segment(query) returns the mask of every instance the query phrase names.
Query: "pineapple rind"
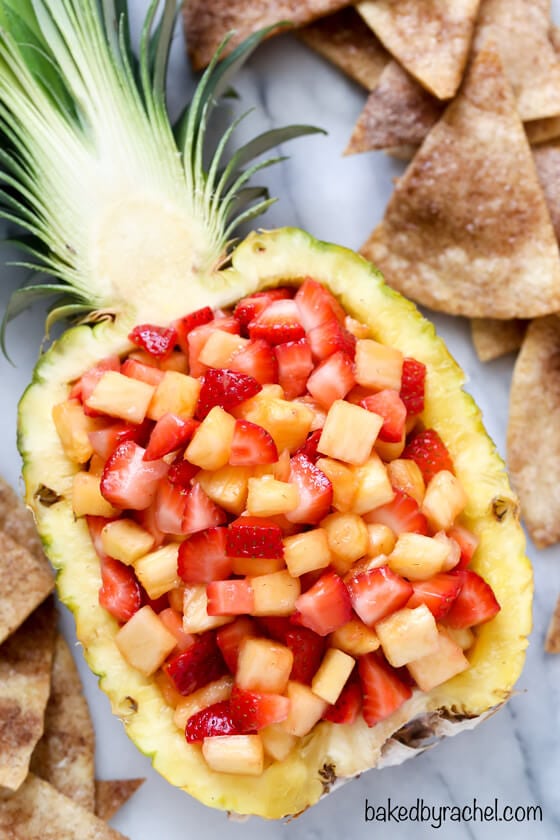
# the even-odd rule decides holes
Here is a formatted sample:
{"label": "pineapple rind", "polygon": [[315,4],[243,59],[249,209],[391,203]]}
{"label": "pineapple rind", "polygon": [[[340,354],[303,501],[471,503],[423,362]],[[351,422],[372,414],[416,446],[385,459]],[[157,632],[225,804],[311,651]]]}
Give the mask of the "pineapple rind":
{"label": "pineapple rind", "polygon": [[[28,504],[33,508],[47,553],[58,572],[57,585],[61,599],[75,614],[77,629],[87,660],[110,698],[114,712],[125,721],[127,733],[165,778],[210,806],[274,819],[298,812],[315,803],[327,789],[319,774],[325,764],[334,764],[336,777],[350,777],[378,764],[385,741],[411,718],[441,709],[444,715],[479,716],[507,699],[522,667],[531,621],[532,575],[517,514],[517,501],[510,488],[501,459],[484,431],[480,413],[471,397],[462,391],[463,374],[431,326],[410,303],[384,284],[379,273],[353,252],[317,241],[301,230],[287,229],[251,234],[233,253],[231,267],[209,278],[206,288],[200,278],[184,279],[192,290],[189,306],[193,310],[203,305],[224,306],[257,289],[282,284],[297,284],[309,275],[324,283],[340,300],[350,315],[372,327],[372,337],[400,349],[428,365],[425,423],[436,427],[451,452],[458,476],[467,492],[466,523],[481,540],[473,567],[489,581],[502,607],[500,614],[478,629],[469,669],[426,695],[417,693],[392,716],[371,729],[361,721],[346,727],[323,722],[282,762],[273,762],[259,778],[210,772],[197,745],[188,745],[173,723],[173,713],[152,681],[128,666],[113,642],[118,623],[98,605],[99,565],[84,520],[75,522],[70,505],[72,478],[78,468],[65,457],[52,420],[52,406],[67,397],[67,384],[105,355],[128,352],[130,320],[70,329],[39,361],[32,382],[20,402],[18,442],[23,459]],[[46,485],[62,498],[46,508],[35,495],[40,485]]]}

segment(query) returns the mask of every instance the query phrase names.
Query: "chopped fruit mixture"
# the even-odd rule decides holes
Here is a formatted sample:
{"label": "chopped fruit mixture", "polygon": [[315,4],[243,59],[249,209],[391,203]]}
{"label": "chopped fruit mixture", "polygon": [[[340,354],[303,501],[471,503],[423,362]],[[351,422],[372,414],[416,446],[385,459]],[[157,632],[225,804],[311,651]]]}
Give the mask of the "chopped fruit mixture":
{"label": "chopped fruit mixture", "polygon": [[85,373],[53,413],[63,450],[78,466],[72,490],[75,517],[85,517],[100,564],[100,604],[122,624],[115,640],[126,662],[157,682],[189,744],[199,744],[206,762],[216,771],[258,775],[270,761],[281,760],[321,721],[344,725],[362,718],[371,727],[395,711],[417,690],[428,691],[466,669],[476,626],[496,615],[500,608],[489,585],[468,567],[478,542],[461,519],[467,500],[448,451],[436,430],[423,425],[426,366],[374,340],[318,282],[307,278],[299,288],[259,292],[239,302],[231,314],[203,308],[166,327],[140,324],[128,336],[134,347],[126,359],[110,357]]}

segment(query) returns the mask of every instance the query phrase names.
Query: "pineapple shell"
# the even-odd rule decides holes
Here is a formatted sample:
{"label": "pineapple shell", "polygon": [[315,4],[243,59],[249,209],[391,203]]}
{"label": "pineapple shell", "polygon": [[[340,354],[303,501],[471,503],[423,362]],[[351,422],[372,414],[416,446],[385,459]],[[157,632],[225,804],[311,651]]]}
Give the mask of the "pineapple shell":
{"label": "pineapple shell", "polygon": [[[417,692],[390,717],[370,729],[362,719],[350,726],[321,722],[284,761],[271,763],[259,778],[215,773],[208,768],[197,745],[189,745],[173,722],[173,710],[166,704],[154,682],[128,666],[113,642],[119,625],[98,603],[101,570],[84,520],[74,520],[71,503],[72,477],[78,468],[65,457],[52,420],[52,407],[67,397],[69,384],[103,357],[113,353],[124,354],[132,348],[127,338],[131,323],[124,315],[111,322],[76,327],[65,333],[40,360],[19,408],[19,447],[23,458],[27,501],[34,512],[45,549],[58,572],[57,583],[60,598],[73,612],[85,656],[111,701],[113,712],[125,722],[127,733],[164,777],[206,804],[233,812],[276,819],[303,811],[341,783],[370,768],[400,763],[440,738],[474,727],[507,700],[522,668],[531,622],[532,574],[518,517],[518,504],[508,482],[503,464],[483,426],[480,413],[471,397],[462,390],[464,375],[430,325],[412,304],[385,285],[379,272],[350,250],[316,241],[304,231],[289,228],[250,234],[232,253],[229,267],[185,284],[182,304],[192,311],[204,305],[223,307],[254,291],[282,284],[298,285],[308,275],[321,282],[338,298],[349,314],[370,327],[372,337],[428,365],[424,422],[437,429],[453,457],[457,475],[467,493],[466,524],[481,540],[472,567],[490,583],[502,609],[494,619],[478,628],[474,646],[469,653],[471,668],[426,694]],[[163,323],[165,316],[152,311],[151,321]]]}

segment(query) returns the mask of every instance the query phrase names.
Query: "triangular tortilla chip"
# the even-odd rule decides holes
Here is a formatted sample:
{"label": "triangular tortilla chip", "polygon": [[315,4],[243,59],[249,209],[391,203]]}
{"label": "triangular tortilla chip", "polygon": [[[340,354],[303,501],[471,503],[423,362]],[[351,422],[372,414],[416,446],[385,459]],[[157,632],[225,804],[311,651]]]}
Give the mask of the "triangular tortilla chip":
{"label": "triangular tortilla chip", "polygon": [[0,794],[0,837],[9,840],[127,840],[122,834],[111,828],[93,814],[75,803],[46,782],[30,774],[18,792],[10,795]]}
{"label": "triangular tortilla chip", "polygon": [[557,238],[560,242],[560,140],[540,146],[533,151],[537,172],[543,190],[553,226]]}
{"label": "triangular tortilla chip", "polygon": [[536,547],[549,546],[560,539],[560,484],[557,479],[560,468],[560,435],[556,430],[555,421],[560,411],[560,317],[554,315],[531,322],[514,368],[510,397],[510,408],[507,443],[509,468],[512,481],[521,503],[521,512]]}
{"label": "triangular tortilla chip", "polygon": [[93,811],[95,807],[95,772],[94,759],[95,739],[93,727],[79,674],[68,645],[62,636],[58,635],[56,640],[52,674],[51,693],[46,710],[44,734],[34,750],[30,770],[87,810]]}
{"label": "triangular tortilla chip", "polygon": [[146,780],[142,778],[119,780],[96,780],[95,785],[95,812],[98,817],[105,821],[109,821],[131,797]]}
{"label": "triangular tortilla chip", "polygon": [[0,477],[0,530],[17,542],[24,546],[35,556],[42,561],[45,560],[41,544],[32,515],[27,509],[11,487]]}
{"label": "triangular tortilla chip", "polygon": [[32,752],[43,732],[45,710],[49,695],[56,622],[56,613],[53,602],[51,597],[37,609],[17,631],[0,646],[0,787],[17,790],[23,782],[28,772]]}
{"label": "triangular tortilla chip", "polygon": [[544,645],[546,653],[559,654],[560,652],[560,597],[559,597],[556,604],[555,609],[551,618],[547,632]]}
{"label": "triangular tortilla chip", "polygon": [[234,29],[236,34],[228,44],[229,52],[249,35],[265,27],[286,21],[300,27],[349,5],[348,0],[300,0],[296,3],[291,0],[190,0],[183,4],[183,13],[188,52],[194,69],[200,69],[208,64],[223,38]]}
{"label": "triangular tortilla chip", "polygon": [[506,75],[513,89],[516,98],[518,110],[522,120],[531,120],[560,115],[560,62],[550,39],[550,0],[482,0],[480,10],[476,41],[482,43],[492,40],[498,47]]}
{"label": "triangular tortilla chip", "polygon": [[[529,142],[536,145],[553,139],[560,138],[560,115],[546,118],[534,120],[527,122],[525,126]],[[560,59],[560,27],[552,25],[550,29],[549,35],[556,57]]]}
{"label": "triangular tortilla chip", "polygon": [[382,222],[361,250],[382,271],[389,284],[420,303],[445,312],[473,317],[528,318],[560,310],[560,255],[525,133],[495,50],[488,48],[478,54],[467,74],[463,88],[432,131],[397,184]]}
{"label": "triangular tortilla chip", "polygon": [[391,58],[378,39],[354,9],[350,7],[320,20],[300,30],[297,35],[314,50],[337,66],[350,77],[368,90],[374,89],[384,68]]}
{"label": "triangular tortilla chip", "polygon": [[471,320],[471,336],[475,350],[480,361],[485,362],[491,361],[516,350],[521,347],[527,327],[527,322],[522,320],[500,320],[483,318]]}
{"label": "triangular tortilla chip", "polygon": [[439,101],[418,84],[394,59],[384,69],[377,85],[370,95],[355,127],[345,154],[352,154],[390,147],[421,143],[440,117],[443,107]]}
{"label": "triangular tortilla chip", "polygon": [[424,87],[440,99],[448,99],[454,96],[461,82],[468,55],[480,0],[397,0],[368,0],[357,4],[358,11],[387,49]]}
{"label": "triangular tortilla chip", "polygon": [[43,602],[54,588],[54,577],[47,560],[44,556],[39,559],[0,529],[0,644],[19,627],[38,605]]}

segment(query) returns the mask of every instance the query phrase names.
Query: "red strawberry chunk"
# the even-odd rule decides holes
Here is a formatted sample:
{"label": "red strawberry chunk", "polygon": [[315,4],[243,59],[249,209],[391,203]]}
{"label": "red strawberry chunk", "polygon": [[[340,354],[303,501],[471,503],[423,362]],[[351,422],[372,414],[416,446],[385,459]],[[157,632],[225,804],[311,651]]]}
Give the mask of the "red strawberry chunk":
{"label": "red strawberry chunk", "polygon": [[406,408],[407,415],[416,415],[421,413],[424,409],[426,366],[422,363],[412,358],[404,358],[403,363],[400,396]]}
{"label": "red strawberry chunk", "polygon": [[275,559],[283,558],[284,553],[281,528],[275,523],[264,518],[248,516],[242,516],[231,523],[227,531],[226,550],[229,557],[251,557]]}
{"label": "red strawberry chunk", "polygon": [[395,670],[373,652],[360,657],[358,664],[358,670],[362,691],[363,700],[362,713],[366,723],[370,728],[390,715],[400,707],[413,694],[410,686],[401,681]]}
{"label": "red strawberry chunk", "polygon": [[102,531],[106,524],[115,520],[103,517],[87,515],[86,520],[90,536],[95,550],[99,558],[102,559],[106,558],[107,556],[103,550],[101,536]]}
{"label": "red strawberry chunk", "polygon": [[186,315],[175,322],[175,327],[177,334],[177,340],[183,352],[188,356],[189,350],[188,337],[191,331],[214,320],[214,314],[211,307],[207,306]]}
{"label": "red strawberry chunk", "polygon": [[177,330],[173,327],[165,327],[148,324],[143,324],[135,327],[130,333],[128,337],[131,342],[140,347],[156,359],[161,360],[168,358],[177,343]]}
{"label": "red strawberry chunk", "polygon": [[185,732],[187,743],[196,743],[201,742],[207,737],[242,734],[241,730],[234,721],[231,713],[230,702],[226,700],[215,703],[201,710],[190,717],[187,721]]}
{"label": "red strawberry chunk", "polygon": [[365,514],[364,519],[367,523],[377,523],[387,525],[397,535],[406,532],[410,532],[427,535],[429,531],[427,519],[421,512],[416,500],[399,490],[395,490],[395,495],[392,501]]}
{"label": "red strawberry chunk", "polygon": [[169,631],[175,636],[177,644],[177,650],[183,652],[192,646],[196,640],[195,636],[184,631],[183,628],[182,615],[168,606],[158,613],[158,617]]}
{"label": "red strawberry chunk", "polygon": [[361,403],[362,407],[378,415],[383,418],[383,423],[378,436],[380,440],[387,442],[398,442],[402,440],[404,435],[407,412],[404,404],[397,391],[390,389],[386,389],[365,398]]}
{"label": "red strawberry chunk", "polygon": [[114,452],[107,461],[101,479],[101,494],[113,505],[122,509],[142,510],[150,506],[154,499],[161,479],[166,475],[169,467],[164,460],[144,461],[145,450],[133,441],[129,440],[118,445]]}
{"label": "red strawberry chunk", "polygon": [[255,318],[248,325],[249,335],[252,340],[262,339],[274,345],[292,341],[296,341],[304,337],[305,331],[300,321],[298,308],[294,300],[288,299],[273,301]]}
{"label": "red strawberry chunk", "polygon": [[187,353],[188,357],[189,372],[192,377],[200,377],[209,368],[199,361],[199,355],[211,334],[215,331],[218,330],[232,334],[240,334],[240,325],[238,320],[233,317],[229,316],[225,317],[215,318],[208,322],[196,327],[189,332],[186,338],[186,348],[181,344],[183,350]]}
{"label": "red strawberry chunk", "polygon": [[122,374],[154,386],[159,385],[164,375],[164,371],[157,367],[145,364],[134,359],[128,358],[123,364],[121,370]]}
{"label": "red strawberry chunk", "polygon": [[229,363],[230,369],[251,376],[262,385],[278,382],[278,366],[273,348],[264,340],[252,341],[234,356]]}
{"label": "red strawberry chunk", "polygon": [[216,641],[216,637],[214,631],[208,631],[200,635],[196,636],[194,644],[185,651],[173,657],[164,665],[164,669],[172,681],[176,689],[182,696],[186,696],[209,683],[218,679],[227,672],[226,666]]}
{"label": "red strawberry chunk", "polygon": [[459,545],[460,551],[460,560],[455,569],[458,570],[466,568],[470,563],[478,545],[479,541],[476,535],[462,526],[455,525],[447,531],[447,536],[452,539]]}
{"label": "red strawberry chunk", "polygon": [[309,434],[304,444],[296,451],[295,455],[303,455],[314,464],[319,457],[318,448],[318,444],[322,433],[322,429],[317,429]]}
{"label": "red strawberry chunk", "polygon": [[150,420],[146,420],[138,425],[125,423],[120,421],[112,423],[105,428],[96,430],[87,434],[94,452],[105,461],[111,456],[119,444],[129,440],[133,441],[142,446],[148,441],[153,424]]}
{"label": "red strawberry chunk", "polygon": [[228,369],[211,368],[207,370],[203,378],[196,411],[197,416],[200,420],[204,419],[214,406],[219,406],[228,411],[254,396],[262,390],[262,385],[251,376]]}
{"label": "red strawberry chunk", "polygon": [[409,441],[401,456],[403,460],[407,458],[415,461],[420,469],[427,485],[436,473],[442,470],[454,471],[453,461],[445,445],[436,431],[430,428],[419,432]]}
{"label": "red strawberry chunk", "polygon": [[156,520],[156,506],[154,501],[149,507],[143,510],[133,512],[134,520],[150,533],[154,540],[154,548],[159,548],[165,540],[165,534],[157,527]]}
{"label": "red strawberry chunk", "polygon": [[181,447],[190,441],[199,424],[196,420],[191,418],[185,419],[171,413],[166,413],[158,420],[152,431],[147,449],[143,459],[147,461],[158,459]]}
{"label": "red strawberry chunk", "polygon": [[335,400],[343,399],[355,384],[352,359],[342,351],[334,353],[318,365],[308,379],[307,388],[310,394],[325,408],[329,408]]}
{"label": "red strawberry chunk", "polygon": [[411,609],[425,604],[437,620],[446,615],[460,592],[463,581],[462,576],[455,574],[439,573],[426,580],[412,581],[413,593],[405,606]]}
{"label": "red strawberry chunk", "polygon": [[353,609],[364,623],[369,626],[373,626],[376,622],[405,605],[413,594],[413,587],[407,580],[396,574],[387,566],[382,566],[370,570],[347,575],[345,581]]}
{"label": "red strawberry chunk", "polygon": [[296,293],[295,300],[298,307],[300,319],[307,333],[328,321],[334,319],[340,323],[344,323],[346,315],[342,307],[330,292],[318,282],[308,277]]}
{"label": "red strawberry chunk", "polygon": [[273,301],[292,298],[292,291],[285,288],[281,288],[258,292],[241,300],[236,306],[234,310],[234,315],[244,327],[248,326],[250,322],[256,319]]}
{"label": "red strawberry chunk", "polygon": [[180,544],[178,556],[178,575],[185,583],[207,583],[211,581],[227,579],[232,573],[232,566],[231,559],[226,556],[226,539],[227,529],[222,527],[215,527],[196,533]]}
{"label": "red strawberry chunk", "polygon": [[304,394],[306,390],[307,380],[313,369],[313,362],[310,345],[306,338],[301,338],[300,340],[277,344],[274,349],[278,367],[278,381],[285,393],[285,397],[288,401]]}
{"label": "red strawberry chunk", "polygon": [[183,535],[183,520],[189,492],[179,485],[173,484],[165,477],[160,482],[158,486],[155,501],[155,520],[158,530],[165,534],[178,535]]}
{"label": "red strawberry chunk", "polygon": [[303,454],[296,454],[290,460],[290,482],[296,485],[299,495],[299,505],[285,516],[289,521],[295,523],[315,524],[322,519],[329,513],[332,502],[333,492],[332,483],[324,473]]}
{"label": "red strawberry chunk", "polygon": [[278,451],[273,439],[269,432],[259,425],[243,419],[237,419],[235,424],[234,433],[231,446],[229,464],[239,466],[253,466],[274,463],[278,460]]}
{"label": "red strawberry chunk", "polygon": [[356,338],[350,333],[334,317],[310,331],[307,335],[311,348],[314,357],[318,359],[324,359],[338,351],[342,351],[353,360],[355,356]]}
{"label": "red strawberry chunk", "polygon": [[217,580],[207,584],[207,612],[209,616],[243,615],[252,613],[254,609],[254,595],[252,587],[249,581],[244,579],[235,579],[231,580]]}
{"label": "red strawberry chunk", "polygon": [[207,495],[202,488],[200,484],[194,483],[187,495],[187,500],[184,513],[182,527],[184,534],[192,534],[210,528],[224,524],[227,519],[225,512],[214,503]]}
{"label": "red strawberry chunk", "polygon": [[470,570],[466,570],[456,573],[462,581],[461,589],[445,618],[445,623],[451,627],[456,628],[472,627],[490,620],[499,612],[501,608],[489,584],[476,573]]}
{"label": "red strawberry chunk", "polygon": [[361,710],[362,704],[362,690],[360,684],[354,680],[350,680],[345,685],[335,704],[328,707],[322,716],[324,720],[339,724],[351,724],[355,722]]}
{"label": "red strawberry chunk", "polygon": [[296,612],[292,615],[291,620],[295,623],[308,628],[321,636],[325,636],[349,621],[352,615],[351,603],[347,588],[341,578],[332,570],[322,575],[312,587],[298,597],[295,603]]}
{"label": "red strawberry chunk", "polygon": [[167,476],[169,481],[184,488],[190,488],[192,480],[200,470],[198,466],[191,464],[180,453],[171,465]]}
{"label": "red strawberry chunk", "polygon": [[251,618],[244,616],[238,618],[231,623],[224,626],[217,631],[217,643],[228,668],[232,674],[236,673],[240,645],[245,638],[258,636],[257,625]]}
{"label": "red strawberry chunk", "polygon": [[103,556],[101,560],[101,574],[102,584],[99,590],[99,604],[120,622],[125,623],[142,607],[142,590],[132,568],[111,557]]}
{"label": "red strawberry chunk", "polygon": [[294,659],[290,679],[301,683],[310,684],[322,661],[326,645],[326,639],[304,626],[295,626],[289,617],[263,617],[258,620],[269,635],[289,648],[292,652]]}
{"label": "red strawberry chunk", "polygon": [[252,733],[275,723],[279,723],[287,719],[290,708],[290,702],[288,698],[277,694],[251,692],[234,685],[230,699],[230,706],[231,716],[234,723],[242,733]]}

